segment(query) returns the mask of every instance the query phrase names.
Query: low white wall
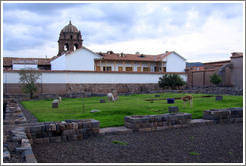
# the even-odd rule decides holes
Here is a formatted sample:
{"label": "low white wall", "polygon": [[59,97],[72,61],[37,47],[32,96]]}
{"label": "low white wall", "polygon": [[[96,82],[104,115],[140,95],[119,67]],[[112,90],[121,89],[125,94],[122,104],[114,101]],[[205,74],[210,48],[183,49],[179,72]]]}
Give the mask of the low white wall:
{"label": "low white wall", "polygon": [[31,68],[35,70],[39,69],[37,68],[39,67],[35,64],[13,64],[13,70],[19,70],[24,69]]}
{"label": "low white wall", "polygon": [[[158,83],[159,77],[160,77],[164,74],[158,73],[126,73],[94,72],[85,72],[68,71],[70,72],[62,71],[51,71],[53,72],[47,71],[49,72],[42,72],[41,80],[38,82],[43,83],[95,83],[144,83]],[[11,71],[5,72],[4,70],[3,75],[3,83],[19,83],[19,75],[17,71]],[[182,73],[182,74],[179,75],[184,79],[182,80],[187,81],[187,75]]]}

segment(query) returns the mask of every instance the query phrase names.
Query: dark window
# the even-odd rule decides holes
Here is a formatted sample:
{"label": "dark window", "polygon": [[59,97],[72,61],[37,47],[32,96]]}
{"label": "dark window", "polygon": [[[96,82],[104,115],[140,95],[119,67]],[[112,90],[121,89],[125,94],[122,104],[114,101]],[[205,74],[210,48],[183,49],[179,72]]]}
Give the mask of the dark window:
{"label": "dark window", "polygon": [[70,39],[73,39],[73,35],[70,35]]}
{"label": "dark window", "polygon": [[103,66],[103,71],[111,71],[111,66]]}

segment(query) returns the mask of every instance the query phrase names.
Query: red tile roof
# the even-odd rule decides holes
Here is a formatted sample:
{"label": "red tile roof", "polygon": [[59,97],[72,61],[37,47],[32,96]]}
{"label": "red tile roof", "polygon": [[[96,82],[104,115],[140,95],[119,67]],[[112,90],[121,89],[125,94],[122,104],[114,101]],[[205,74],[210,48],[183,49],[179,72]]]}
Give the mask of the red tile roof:
{"label": "red tile roof", "polygon": [[152,61],[150,62],[160,61],[165,57],[169,55],[174,52],[165,52],[167,53],[157,55],[153,55],[137,54],[132,54],[116,53],[99,53],[97,54],[101,55],[103,60],[108,60],[125,61]]}

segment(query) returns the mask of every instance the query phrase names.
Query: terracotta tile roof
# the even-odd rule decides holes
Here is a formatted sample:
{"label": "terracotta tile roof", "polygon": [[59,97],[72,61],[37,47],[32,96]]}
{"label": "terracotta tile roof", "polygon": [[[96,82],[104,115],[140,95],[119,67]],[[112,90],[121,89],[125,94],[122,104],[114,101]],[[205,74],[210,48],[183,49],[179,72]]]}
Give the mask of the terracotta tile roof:
{"label": "terracotta tile roof", "polygon": [[103,60],[109,60],[126,61],[151,61],[155,62],[156,61],[160,61],[165,57],[169,55],[174,52],[165,52],[167,53],[157,55],[153,55],[137,54],[132,54],[116,53],[99,53],[97,54],[101,55]]}
{"label": "terracotta tile roof", "polygon": [[229,58],[232,58],[243,57],[243,53],[241,52],[232,52],[234,53],[230,53],[233,55]]}
{"label": "terracotta tile roof", "polygon": [[8,57],[3,57],[3,66],[10,66],[14,63],[24,64],[25,63],[32,63],[36,62],[39,65],[50,65],[50,63],[51,59],[49,58],[24,58]]}

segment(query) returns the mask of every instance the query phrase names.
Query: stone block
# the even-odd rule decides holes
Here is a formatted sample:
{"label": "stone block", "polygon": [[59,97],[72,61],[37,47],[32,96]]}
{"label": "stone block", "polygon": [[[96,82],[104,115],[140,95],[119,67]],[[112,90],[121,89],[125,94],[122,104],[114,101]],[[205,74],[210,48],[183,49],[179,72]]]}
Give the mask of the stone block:
{"label": "stone block", "polygon": [[141,123],[149,123],[149,121],[150,121],[148,116],[143,117],[141,119]]}
{"label": "stone block", "polygon": [[148,115],[149,122],[151,123],[155,121],[156,119],[157,116],[158,118],[158,115]]}
{"label": "stone block", "polygon": [[178,113],[179,111],[178,106],[171,106],[173,107],[168,107],[169,114],[170,113]]}
{"label": "stone block", "polygon": [[74,126],[71,128],[75,129],[78,129],[78,124],[74,122],[72,122],[72,126]]}
{"label": "stone block", "polygon": [[93,120],[92,122],[91,120],[92,128],[99,128],[100,126],[100,122],[96,120]]}
{"label": "stone block", "polygon": [[56,137],[49,137],[49,142],[51,143],[55,143],[56,141]]}
{"label": "stone block", "polygon": [[141,128],[137,130],[140,132],[147,132],[151,131],[151,128]]}
{"label": "stone block", "polygon": [[57,100],[53,100],[52,104],[52,108],[58,108],[58,105],[59,101]]}
{"label": "stone block", "polygon": [[73,135],[71,135],[67,136],[69,142],[70,141],[77,141],[77,135],[75,134]]}
{"label": "stone block", "polygon": [[92,128],[92,123],[90,122],[83,122],[83,128]]}
{"label": "stone block", "polygon": [[73,124],[71,123],[66,123],[65,126],[65,130],[73,129]]}
{"label": "stone block", "polygon": [[10,159],[10,152],[9,151],[5,151],[4,153],[3,151],[3,160],[6,161],[6,160],[9,161]]}
{"label": "stone block", "polygon": [[223,100],[223,96],[216,96],[215,100],[218,101]]}
{"label": "stone block", "polygon": [[66,123],[61,123],[59,124],[61,131],[62,131],[66,129]]}
{"label": "stone block", "polygon": [[15,149],[15,153],[20,154],[26,150],[31,149],[30,147],[18,147]]}
{"label": "stone block", "polygon": [[74,129],[70,130],[65,130],[62,132],[62,136],[68,136],[76,134],[76,133]]}
{"label": "stone block", "polygon": [[85,134],[86,133],[86,129],[77,129],[75,130],[76,134]]}
{"label": "stone block", "polygon": [[157,122],[158,126],[164,126],[164,122]]}
{"label": "stone block", "polygon": [[132,128],[133,124],[131,123],[129,123],[125,121],[124,124],[124,126],[128,128]]}
{"label": "stone block", "polygon": [[78,129],[81,129],[83,126],[82,122],[77,122],[78,124]]}
{"label": "stone block", "polygon": [[67,136],[61,136],[61,141],[63,142],[67,142],[68,140]]}
{"label": "stone block", "polygon": [[92,128],[92,133],[95,134],[99,133],[99,128]]}

